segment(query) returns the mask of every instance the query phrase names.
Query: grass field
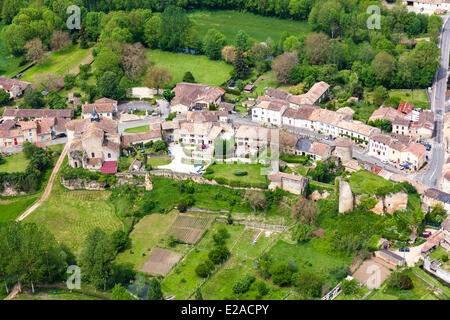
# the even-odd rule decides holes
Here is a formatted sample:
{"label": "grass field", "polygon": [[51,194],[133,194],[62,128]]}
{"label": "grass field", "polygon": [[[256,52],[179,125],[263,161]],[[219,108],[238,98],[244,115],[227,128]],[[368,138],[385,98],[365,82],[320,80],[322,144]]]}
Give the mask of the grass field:
{"label": "grass field", "polygon": [[250,13],[228,10],[200,11],[190,11],[189,16],[194,23],[194,29],[202,35],[206,34],[208,30],[212,28],[216,29],[225,35],[229,44],[234,43],[236,35],[239,30],[243,30],[252,38],[259,42],[264,41],[270,36],[274,41],[278,41],[284,31],[296,36],[304,35],[312,32],[311,26],[306,22],[295,21],[287,19],[282,19],[271,17],[266,17]]}
{"label": "grass field", "polygon": [[389,91],[389,96],[392,97],[399,97],[402,103],[403,102],[409,102],[414,104],[414,107],[416,107],[424,109],[429,109],[429,101],[428,96],[425,89],[407,90],[398,89],[394,89]]}
{"label": "grass field", "polygon": [[[251,183],[267,183],[267,175],[261,174],[261,170],[263,166],[259,164],[230,164],[224,163],[222,164],[214,164],[209,167],[214,171],[211,176],[214,178],[224,178],[230,181],[241,181]],[[242,176],[237,176],[233,173],[237,171],[245,171],[249,174]]]}
{"label": "grass field", "polygon": [[[386,281],[379,289],[375,291],[366,298],[369,300],[436,300],[440,298],[435,294],[430,286],[424,281],[411,271],[409,270],[403,272],[408,275],[411,279],[413,283],[413,288],[410,290],[392,289],[387,287]],[[424,275],[420,274],[421,278]],[[445,287],[441,285],[440,287]]]}
{"label": "grass field", "polygon": [[168,69],[173,78],[172,85],[182,81],[185,72],[190,71],[193,75],[197,83],[212,85],[217,86],[223,84],[230,78],[229,73],[234,68],[223,61],[214,61],[203,55],[193,55],[181,53],[175,53],[158,50],[148,50],[148,59],[156,65]]}
{"label": "grass field", "polygon": [[[18,71],[21,58],[17,58],[12,55],[4,44],[1,38],[0,39],[0,75],[6,76],[7,77],[11,77],[15,75]],[[4,25],[3,22],[0,22],[0,32]]]}
{"label": "grass field", "polygon": [[143,125],[145,126],[140,126],[132,128],[127,129],[123,132],[130,133],[139,133],[146,132],[150,130],[149,125]]}
{"label": "grass field", "polygon": [[332,270],[351,264],[352,257],[347,258],[327,255],[320,252],[315,249],[313,244],[311,241],[303,244],[292,244],[280,239],[271,247],[268,253],[275,261],[284,262],[292,261],[299,270],[308,269],[325,277],[332,287],[338,283],[329,275]]}
{"label": "grass field", "polygon": [[25,156],[24,152],[19,152],[21,153],[14,154],[9,157],[10,158],[5,158],[7,162],[1,165],[0,166],[0,172],[14,173],[15,172],[22,172],[26,170],[28,165],[29,161]]}
{"label": "grass field", "polygon": [[361,170],[351,174],[351,176],[348,181],[351,187],[353,193],[362,194],[375,194],[377,189],[383,188],[387,188],[392,187],[393,183],[377,175],[370,173],[366,171]]}
{"label": "grass field", "polygon": [[19,216],[27,209],[36,201],[40,198],[41,194],[37,194],[22,196],[14,197],[11,199],[0,199],[0,222],[6,222],[15,220]]}
{"label": "grass field", "polygon": [[110,233],[118,229],[123,228],[123,224],[120,219],[116,216],[114,207],[108,200],[110,193],[109,191],[67,191],[59,182],[59,172],[51,193],[48,199],[27,218],[25,222],[33,222],[44,225],[51,231],[57,240],[66,244],[76,254],[89,232],[95,227],[99,227],[106,232]]}
{"label": "grass field", "polygon": [[151,168],[157,169],[158,166],[161,166],[169,164],[173,161],[172,160],[170,157],[151,157],[147,159],[147,163],[151,165],[153,167]]}
{"label": "grass field", "polygon": [[54,73],[62,76],[63,75],[70,72],[76,74],[78,70],[77,66],[81,63],[87,63],[92,59],[89,57],[92,49],[82,49],[77,46],[72,45],[67,49],[63,51],[59,52],[55,52],[50,55],[37,65],[33,66],[24,73],[21,80],[25,81],[34,82],[35,80],[35,75],[43,73]]}
{"label": "grass field", "polygon": [[170,213],[162,215],[156,213],[145,217],[140,220],[138,224],[135,225],[133,230],[130,235],[132,247],[119,254],[116,259],[116,262],[121,263],[131,263],[135,271],[140,271],[143,265],[148,258],[148,255],[153,247],[163,242],[161,240],[177,216],[177,211],[171,211]]}

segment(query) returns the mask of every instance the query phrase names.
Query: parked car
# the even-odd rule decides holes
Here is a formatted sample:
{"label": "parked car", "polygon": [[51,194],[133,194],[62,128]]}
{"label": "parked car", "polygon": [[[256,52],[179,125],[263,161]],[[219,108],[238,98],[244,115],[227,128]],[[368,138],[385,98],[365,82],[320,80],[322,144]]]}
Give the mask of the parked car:
{"label": "parked car", "polygon": [[429,231],[425,231],[421,233],[420,236],[420,237],[425,238],[427,238],[431,236],[431,232]]}
{"label": "parked car", "polygon": [[410,252],[410,249],[408,248],[399,248],[399,252]]}
{"label": "parked car", "polygon": [[386,165],[390,163],[386,160],[385,160],[380,161],[384,164],[386,164]]}

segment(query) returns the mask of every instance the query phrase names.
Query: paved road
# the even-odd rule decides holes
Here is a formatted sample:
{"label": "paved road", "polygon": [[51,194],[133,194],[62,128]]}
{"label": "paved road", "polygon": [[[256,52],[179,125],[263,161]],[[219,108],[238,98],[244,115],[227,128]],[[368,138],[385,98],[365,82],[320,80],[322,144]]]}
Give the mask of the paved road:
{"label": "paved road", "polygon": [[449,64],[450,32],[450,20],[448,16],[443,19],[447,19],[442,29],[439,44],[442,51],[440,67],[435,77],[431,107],[435,114],[435,135],[433,143],[433,148],[429,166],[427,170],[421,174],[417,175],[416,179],[424,184],[435,188],[439,188],[444,161],[445,154],[443,146],[443,116],[445,112],[445,96],[447,85],[447,75]]}
{"label": "paved road", "polygon": [[70,146],[69,144],[66,144],[53,170],[47,185],[43,194],[41,198],[32,206],[28,209],[20,216],[15,221],[20,222],[33,212],[47,199],[50,194],[52,189],[53,183],[62,164],[64,160]]}

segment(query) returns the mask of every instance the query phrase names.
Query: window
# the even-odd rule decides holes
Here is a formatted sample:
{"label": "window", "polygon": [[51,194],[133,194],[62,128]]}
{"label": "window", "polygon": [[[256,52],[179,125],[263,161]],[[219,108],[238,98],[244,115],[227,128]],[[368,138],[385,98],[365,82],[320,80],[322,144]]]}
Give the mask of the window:
{"label": "window", "polygon": [[95,158],[95,153],[92,152],[91,154],[92,158]]}
{"label": "window", "polygon": [[111,153],[108,153],[108,158],[111,158]]}
{"label": "window", "polygon": [[32,136],[32,133],[30,131],[29,136]]}
{"label": "window", "polygon": [[45,136],[41,136],[41,140],[44,140],[45,138]]}

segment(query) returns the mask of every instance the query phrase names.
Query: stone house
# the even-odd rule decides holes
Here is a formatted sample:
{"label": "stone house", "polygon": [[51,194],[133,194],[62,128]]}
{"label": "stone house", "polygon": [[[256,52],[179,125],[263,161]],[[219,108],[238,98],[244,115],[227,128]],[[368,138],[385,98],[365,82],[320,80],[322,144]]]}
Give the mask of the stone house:
{"label": "stone house", "polygon": [[10,109],[6,108],[2,116],[3,119],[7,119],[13,120],[17,118],[28,119],[54,118],[68,120],[72,119],[74,116],[74,108],[60,109],[20,109],[14,108],[16,109]]}
{"label": "stone house", "polygon": [[63,132],[63,127],[66,121],[62,120],[58,123],[56,118],[43,118],[38,120],[22,121],[0,119],[0,147],[5,147],[17,145],[21,145],[25,142],[37,143],[52,140],[56,134]]}
{"label": "stone house", "polygon": [[288,107],[287,103],[279,103],[271,101],[263,101],[258,104],[252,109],[252,120],[256,122],[262,123],[273,124],[280,126],[282,123],[282,116]]}
{"label": "stone house", "polygon": [[212,87],[207,85],[192,83],[186,83],[182,82],[177,84],[173,90],[175,92],[175,96],[171,102],[171,111],[178,113],[185,113],[190,110],[195,109],[208,109],[210,104],[212,104],[219,108],[220,103],[225,99],[225,90],[219,87]]}
{"label": "stone house", "polygon": [[25,89],[31,86],[31,83],[9,78],[4,77],[0,77],[0,89],[5,91],[9,94],[11,99],[15,99],[23,95]]}
{"label": "stone house", "polygon": [[243,158],[248,158],[261,150],[268,147],[270,142],[271,136],[271,129],[256,126],[242,125],[237,128],[235,136],[236,150],[235,149],[236,157]]}
{"label": "stone house", "polygon": [[269,189],[272,190],[276,189],[277,187],[283,190],[299,195],[303,194],[305,189],[308,184],[309,180],[305,177],[292,174],[288,174],[280,172],[269,174],[268,178],[269,178],[270,182]]}
{"label": "stone house", "polygon": [[375,251],[374,255],[378,258],[388,263],[393,266],[397,267],[400,266],[404,266],[406,262],[404,258],[388,250],[382,249],[378,251]]}
{"label": "stone house", "polygon": [[108,167],[108,173],[111,166],[117,167],[117,162],[120,156],[120,145],[121,141],[117,122],[108,118],[102,118],[97,115],[91,118],[73,120],[67,123],[66,126],[69,148],[68,157],[70,165],[75,168],[82,167],[89,170],[101,170],[104,165]]}
{"label": "stone house", "polygon": [[162,135],[161,130],[148,130],[150,131],[139,133],[133,134],[129,134],[122,136],[122,147],[124,148],[128,148],[136,144],[145,144],[151,141],[155,142],[156,141],[161,140],[163,139]]}

